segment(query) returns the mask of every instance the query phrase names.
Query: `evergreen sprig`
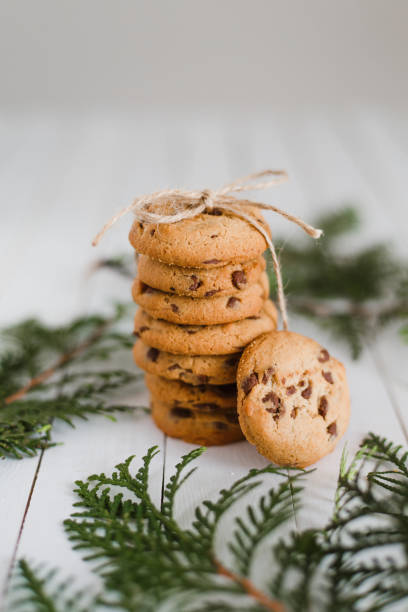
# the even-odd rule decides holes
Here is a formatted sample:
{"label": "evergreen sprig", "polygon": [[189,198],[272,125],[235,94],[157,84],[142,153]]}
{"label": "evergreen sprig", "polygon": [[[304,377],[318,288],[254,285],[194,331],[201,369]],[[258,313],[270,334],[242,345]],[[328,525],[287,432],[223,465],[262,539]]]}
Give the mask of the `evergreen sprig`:
{"label": "evergreen sprig", "polygon": [[19,571],[14,588],[17,595],[13,601],[12,607],[16,609],[27,610],[34,610],[37,612],[87,612],[95,608],[97,604],[96,598],[83,590],[75,589],[72,579],[60,580],[56,570],[46,570],[40,567],[34,569],[24,560],[19,561]]}
{"label": "evergreen sprig", "polygon": [[[387,245],[375,244],[359,251],[349,253],[341,249],[341,239],[360,227],[360,221],[356,210],[352,208],[344,208],[316,219],[314,225],[323,229],[324,233],[321,239],[315,242],[308,240],[294,242],[277,240],[277,244],[289,308],[297,314],[311,318],[318,324],[331,331],[336,338],[349,344],[353,357],[358,357],[365,341],[387,324],[408,318],[408,266],[406,262],[399,261],[392,253]],[[271,287],[275,291],[275,279],[271,274]]]}
{"label": "evergreen sprig", "polygon": [[[182,458],[164,489],[163,500],[160,508],[153,503],[148,491],[148,477],[151,461],[158,451],[156,447],[152,447],[144,458],[142,466],[133,477],[130,471],[132,457],[118,465],[110,477],[103,474],[91,476],[86,482],[78,481],[76,490],[81,500],[75,505],[82,509],[65,522],[66,531],[75,548],[88,551],[86,559],[99,561],[98,570],[103,576],[107,590],[102,602],[111,605],[116,601],[121,608],[127,610],[156,610],[158,605],[175,593],[188,594],[190,600],[204,593],[222,593],[236,596],[245,594],[246,590],[239,577],[224,579],[223,565],[215,558],[215,538],[218,525],[224,515],[236,501],[260,485],[262,476],[269,474],[286,475],[286,471],[270,466],[257,470],[252,470],[229,488],[221,491],[216,501],[206,500],[196,508],[192,526],[187,529],[181,528],[174,515],[174,503],[177,492],[195,470],[187,468],[205,449],[196,449]],[[277,525],[286,518],[287,509],[276,504],[275,511]],[[283,486],[290,497],[290,479]],[[111,496],[111,486],[123,490]],[[124,492],[132,495],[131,499],[124,499]]]}
{"label": "evergreen sprig", "polygon": [[[195,510],[193,522],[189,527],[181,527],[175,514],[175,501],[180,488],[194,471],[189,465],[200,456],[204,449],[195,449],[182,458],[164,489],[162,504],[157,506],[149,495],[149,468],[158,448],[152,447],[144,457],[142,467],[134,474],[131,469],[132,457],[117,466],[112,475],[99,474],[77,482],[78,510],[65,523],[65,529],[75,548],[81,550],[103,580],[104,591],[87,610],[96,610],[106,605],[121,610],[151,612],[165,605],[166,610],[220,612],[273,610],[277,612],[377,612],[397,604],[401,610],[408,606],[408,452],[381,437],[370,433],[351,462],[343,455],[340,469],[336,499],[330,521],[322,528],[296,532],[269,547],[271,557],[264,562],[270,577],[265,585],[259,585],[254,563],[260,544],[264,546],[292,516],[300,501],[303,470],[287,470],[271,466],[251,471],[228,488],[221,491],[216,499],[203,501]],[[47,578],[41,578],[22,560],[17,594],[34,602],[34,610],[62,612],[66,609],[47,587]],[[217,531],[228,531],[228,545],[231,555],[228,564],[221,560],[217,551]],[[236,502],[244,498],[251,500],[245,511],[232,521],[223,521]],[[257,489],[272,474],[276,483],[265,495],[256,495]]]}
{"label": "evergreen sprig", "polygon": [[102,414],[112,418],[115,411],[129,410],[128,406],[112,402],[112,393],[137,380],[139,375],[125,369],[101,367],[102,362],[108,364],[109,359],[123,348],[129,351],[132,344],[129,334],[121,332],[118,326],[126,313],[126,308],[118,304],[112,317],[86,316],[78,318],[67,325],[53,328],[31,319],[3,330],[0,334],[1,347],[0,358],[0,457],[10,457],[20,458],[26,455],[35,455],[39,450],[51,445],[51,433],[55,420],[61,420],[73,426],[75,418],[85,419],[90,414]]}
{"label": "evergreen sprig", "polygon": [[[275,593],[289,603],[292,612],[319,610],[326,612],[354,610],[371,612],[383,610],[397,602],[408,606],[408,452],[381,437],[370,434],[350,464],[343,458],[339,476],[335,507],[332,518],[324,529],[308,530],[294,536],[289,544],[285,543],[276,551],[280,564],[284,569],[275,584]],[[298,576],[297,583],[293,584],[293,574]]]}

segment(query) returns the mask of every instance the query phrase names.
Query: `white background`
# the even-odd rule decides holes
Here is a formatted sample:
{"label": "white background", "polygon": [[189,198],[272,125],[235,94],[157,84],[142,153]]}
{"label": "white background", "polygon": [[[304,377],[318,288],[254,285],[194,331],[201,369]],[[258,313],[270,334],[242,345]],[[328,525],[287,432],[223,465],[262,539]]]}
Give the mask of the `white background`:
{"label": "white background", "polygon": [[[333,2],[216,1],[188,2],[18,1],[0,3],[0,280],[0,324],[4,325],[33,314],[55,324],[80,313],[109,308],[114,299],[128,299],[130,284],[104,271],[89,277],[90,266],[99,257],[131,250],[126,241],[130,219],[122,221],[104,240],[96,253],[89,240],[108,218],[136,195],[169,186],[216,187],[243,174],[268,167],[287,168],[291,183],[261,195],[266,200],[312,221],[316,213],[348,202],[360,206],[364,229],[341,244],[345,252],[382,239],[407,257],[407,164],[408,160],[406,2],[353,1]],[[64,443],[38,458],[0,463],[0,585],[3,590],[12,560],[23,556],[57,566],[87,585],[92,580],[87,567],[66,541],[60,522],[71,512],[73,481],[94,472],[106,471],[133,452],[138,463],[149,445],[158,444],[163,451],[153,467],[152,492],[159,500],[163,469],[167,476],[178,457],[190,446],[164,437],[146,416],[124,415],[116,425],[97,417],[73,430],[59,424],[54,438]],[[352,394],[352,420],[346,437],[353,452],[369,429],[406,444],[408,421],[407,350],[393,328],[368,345],[360,361],[351,362],[347,349],[301,319],[295,319],[291,328],[314,337],[345,362]],[[182,520],[188,522],[193,505],[252,468],[265,463],[248,443],[209,449],[199,461],[199,469],[181,494],[177,510]],[[334,454],[322,460],[307,481],[303,510],[298,513],[293,528],[322,524],[330,511],[343,440]],[[273,232],[301,238],[300,230],[269,215]],[[139,404],[147,398],[145,391],[126,400]]]}

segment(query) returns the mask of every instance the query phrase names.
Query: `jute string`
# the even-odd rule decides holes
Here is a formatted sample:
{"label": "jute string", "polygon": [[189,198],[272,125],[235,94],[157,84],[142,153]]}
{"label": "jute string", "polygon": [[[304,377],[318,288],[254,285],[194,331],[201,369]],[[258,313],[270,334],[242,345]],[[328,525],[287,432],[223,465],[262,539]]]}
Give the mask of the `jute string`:
{"label": "jute string", "polygon": [[[314,228],[299,218],[273,205],[258,202],[239,199],[229,194],[266,189],[286,181],[288,177],[286,172],[282,170],[265,170],[236,180],[216,190],[207,189],[200,191],[189,191],[176,189],[164,190],[141,196],[135,199],[132,203],[110,219],[95,237],[92,243],[95,247],[104,235],[118,220],[131,211],[140,223],[165,224],[175,223],[185,219],[192,218],[206,211],[210,211],[215,208],[226,211],[245,220],[259,231],[265,239],[271,253],[273,265],[277,280],[278,302],[282,318],[283,329],[288,330],[288,318],[282,278],[279,262],[273,242],[265,228],[251,215],[246,213],[243,208],[248,205],[265,210],[270,210],[280,215],[301,227],[307,234],[316,239],[321,236],[322,230]],[[154,206],[163,203],[171,206],[172,214],[162,214],[151,210]],[[274,177],[262,182],[252,182],[263,177]]]}

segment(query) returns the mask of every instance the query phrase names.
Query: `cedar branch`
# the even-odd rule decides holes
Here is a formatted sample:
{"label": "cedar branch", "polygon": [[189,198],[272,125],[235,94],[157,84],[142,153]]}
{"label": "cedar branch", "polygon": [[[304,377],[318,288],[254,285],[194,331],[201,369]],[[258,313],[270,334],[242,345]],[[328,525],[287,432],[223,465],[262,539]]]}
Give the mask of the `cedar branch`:
{"label": "cedar branch", "polygon": [[267,610],[274,612],[286,612],[286,609],[282,603],[275,599],[271,599],[255,587],[252,582],[248,579],[237,575],[226,568],[215,558],[213,561],[218,573],[222,576],[227,577],[243,587],[250,597],[254,599],[259,603]]}
{"label": "cedar branch", "polygon": [[318,317],[329,317],[335,315],[339,315],[358,316],[365,319],[374,321],[386,317],[397,316],[395,315],[405,316],[408,311],[408,301],[404,300],[392,303],[377,309],[367,307],[361,304],[351,303],[347,304],[342,308],[336,308],[323,302],[315,302],[311,300],[300,300],[291,298],[289,304],[301,312],[305,312]]}
{"label": "cedar branch", "polygon": [[104,332],[112,323],[114,319],[109,319],[102,324],[83,342],[58,358],[53,365],[38,375],[32,378],[29,382],[14,393],[4,399],[4,403],[7,405],[12,403],[24,397],[29,391],[47,380],[63,365],[67,363],[82,353],[99,339]]}

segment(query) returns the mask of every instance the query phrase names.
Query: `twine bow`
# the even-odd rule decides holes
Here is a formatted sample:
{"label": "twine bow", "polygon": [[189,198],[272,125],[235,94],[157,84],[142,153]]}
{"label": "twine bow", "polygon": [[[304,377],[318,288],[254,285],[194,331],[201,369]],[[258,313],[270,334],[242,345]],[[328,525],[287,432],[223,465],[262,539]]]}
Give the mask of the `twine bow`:
{"label": "twine bow", "polygon": [[[244,206],[248,205],[265,210],[271,210],[301,227],[307,234],[316,239],[321,236],[322,230],[314,228],[299,218],[284,211],[274,205],[239,199],[230,194],[249,191],[266,189],[284,182],[289,178],[284,170],[265,170],[239,179],[216,190],[207,189],[200,191],[190,191],[175,189],[159,191],[136,198],[132,203],[110,219],[95,237],[92,243],[95,247],[105,233],[122,217],[131,211],[140,223],[161,224],[168,224],[194,217],[215,207],[227,211],[236,216],[244,219],[259,231],[265,239],[271,253],[273,265],[277,280],[278,300],[284,330],[288,330],[288,318],[280,266],[273,242],[266,230],[254,217],[243,210]],[[163,214],[152,211],[154,204],[165,203],[171,205],[173,212],[169,214]],[[275,177],[263,182],[251,182],[266,176]]]}

